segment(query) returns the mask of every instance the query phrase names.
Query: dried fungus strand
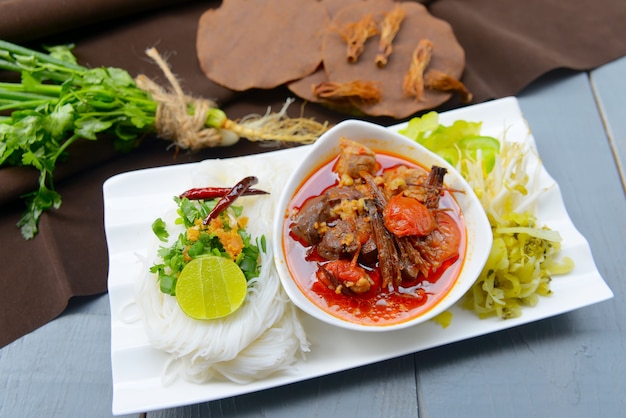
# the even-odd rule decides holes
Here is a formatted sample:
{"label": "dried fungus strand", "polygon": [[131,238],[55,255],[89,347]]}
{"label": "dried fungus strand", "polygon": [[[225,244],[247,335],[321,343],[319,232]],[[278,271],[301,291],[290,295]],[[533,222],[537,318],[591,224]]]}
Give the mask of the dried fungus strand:
{"label": "dried fungus strand", "polygon": [[352,103],[356,102],[367,103],[378,103],[382,98],[382,92],[378,83],[372,81],[360,80],[341,83],[329,81],[321,82],[313,87],[313,93],[315,97],[333,101],[347,101]]}
{"label": "dried fungus strand", "polygon": [[371,14],[367,14],[360,20],[356,22],[352,22],[347,24],[338,30],[340,36],[347,43],[346,56],[348,62],[353,63],[357,62],[364,50],[365,42],[371,37],[378,34],[378,28],[376,22]]}
{"label": "dried fungus strand", "polygon": [[381,24],[380,37],[378,49],[378,53],[375,60],[376,65],[382,68],[386,66],[390,56],[393,51],[393,41],[399,31],[402,21],[406,18],[406,13],[403,8],[397,5],[392,11],[386,14],[384,19]]}
{"label": "dried fungus strand", "polygon": [[404,79],[402,88],[405,95],[409,96],[413,96],[418,100],[422,100],[424,91],[424,73],[430,62],[432,56],[433,44],[429,39],[422,39],[414,51],[411,58],[410,67]]}
{"label": "dried fungus strand", "polygon": [[[403,81],[411,65],[412,54],[421,39],[428,39],[435,45],[428,65],[424,67],[425,71],[437,68],[460,80],[464,67],[465,59],[464,52],[457,40],[450,24],[432,16],[422,4],[407,1],[395,2],[388,0],[375,0],[364,1],[358,0],[358,3],[343,8],[336,13],[331,22],[331,28],[344,27],[347,23],[356,21],[370,13],[380,25],[386,13],[390,13],[396,6],[401,7],[406,15],[393,41],[393,52],[385,67],[381,69],[375,63],[378,52],[378,41],[377,37],[368,41],[358,62],[349,64],[346,60],[346,44],[334,30],[325,32],[322,52],[323,60],[323,69],[305,80],[289,86],[294,91],[305,92],[307,100],[324,103],[324,105],[354,115],[384,116],[399,119],[406,118],[422,110],[435,108],[449,99],[453,94],[423,87],[423,99],[419,100],[403,92]],[[370,104],[357,101],[340,103],[321,99],[313,96],[311,86],[324,81],[343,82],[351,80],[368,80],[377,83],[382,92],[382,98],[379,102]]]}
{"label": "dried fungus strand", "polygon": [[446,73],[435,69],[432,69],[427,71],[424,76],[424,80],[426,88],[444,92],[450,92],[457,93],[463,103],[471,103],[473,96],[463,83]]}

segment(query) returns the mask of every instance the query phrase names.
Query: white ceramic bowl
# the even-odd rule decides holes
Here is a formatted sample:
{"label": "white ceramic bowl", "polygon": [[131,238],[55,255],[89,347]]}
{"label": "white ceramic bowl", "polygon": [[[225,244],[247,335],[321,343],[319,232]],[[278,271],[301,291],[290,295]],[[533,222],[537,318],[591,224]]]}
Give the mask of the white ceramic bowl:
{"label": "white ceramic bowl", "polygon": [[[273,247],[275,261],[282,285],[292,302],[306,313],[320,320],[333,325],[353,330],[370,331],[386,331],[409,327],[430,319],[443,312],[460,299],[476,280],[486,262],[492,243],[492,233],[487,217],[472,189],[457,171],[441,158],[410,139],[376,124],[354,120],[348,120],[338,124],[325,133],[311,146],[301,164],[292,174],[281,194],[273,226]],[[386,152],[402,156],[425,167],[436,165],[447,168],[448,172],[445,177],[445,184],[453,189],[464,192],[453,194],[461,209],[466,227],[466,249],[460,273],[450,291],[433,307],[420,315],[404,322],[388,325],[365,325],[341,319],[323,310],[311,301],[301,290],[292,276],[287,264],[283,241],[284,237],[283,230],[285,222],[289,222],[287,210],[293,197],[307,178],[339,153],[339,140],[342,136],[367,146],[376,152]]]}

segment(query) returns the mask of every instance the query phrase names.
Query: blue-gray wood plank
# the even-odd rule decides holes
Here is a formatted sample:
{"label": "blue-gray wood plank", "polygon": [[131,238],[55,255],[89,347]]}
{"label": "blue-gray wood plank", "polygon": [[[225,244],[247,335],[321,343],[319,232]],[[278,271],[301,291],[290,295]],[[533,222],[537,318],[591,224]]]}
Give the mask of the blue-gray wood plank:
{"label": "blue-gray wood plank", "polygon": [[615,154],[624,187],[626,190],[626,104],[624,99],[626,92],[626,57],[624,57],[591,72],[591,81],[606,128],[609,138],[610,143]]}
{"label": "blue-gray wood plank", "polygon": [[[203,404],[147,413],[148,417],[324,417],[439,417],[620,416],[626,405],[622,395],[626,392],[626,311],[620,306],[626,294],[623,276],[626,271],[623,236],[626,232],[626,200],[615,157],[624,162],[626,90],[623,77],[626,60],[621,60],[587,74],[561,74],[545,77],[520,95],[520,104],[536,139],[546,168],[561,186],[567,208],[574,223],[588,240],[600,272],[616,295],[613,300],[517,328],[284,387]],[[110,328],[108,298],[104,295],[73,303],[61,317],[0,350],[0,417],[60,417],[111,417]]]}
{"label": "blue-gray wood plank", "polygon": [[110,313],[108,295],[102,295],[72,302],[66,311],[57,319],[12,343],[0,350],[0,418],[34,417],[66,418],[73,417],[112,417],[112,388],[110,354]]}

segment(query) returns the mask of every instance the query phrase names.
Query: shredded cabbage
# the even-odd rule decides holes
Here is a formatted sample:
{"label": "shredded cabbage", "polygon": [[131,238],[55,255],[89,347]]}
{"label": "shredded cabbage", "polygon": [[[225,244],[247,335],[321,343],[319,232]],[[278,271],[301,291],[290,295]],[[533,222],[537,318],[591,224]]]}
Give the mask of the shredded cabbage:
{"label": "shredded cabbage", "polygon": [[[460,154],[454,165],[472,187],[484,208],[492,228],[493,243],[489,257],[479,277],[463,299],[462,306],[473,311],[481,318],[496,316],[503,319],[520,317],[523,306],[536,306],[540,296],[549,296],[552,292],[550,284],[553,275],[569,273],[575,264],[569,257],[560,257],[561,237],[559,233],[546,227],[538,227],[535,214],[537,198],[545,191],[539,184],[541,165],[540,159],[528,142],[513,142],[503,138],[497,153],[488,142],[486,149],[474,148],[472,153]],[[437,153],[441,151],[444,158],[452,144],[446,140],[442,146],[430,140],[430,132],[436,132],[439,138],[445,137],[448,128],[457,145],[464,139],[459,133],[459,126],[477,126],[457,122],[449,128],[437,123],[432,113],[427,115],[426,121],[409,123],[409,128],[401,132]],[[480,133],[475,131],[470,134],[475,137]]]}

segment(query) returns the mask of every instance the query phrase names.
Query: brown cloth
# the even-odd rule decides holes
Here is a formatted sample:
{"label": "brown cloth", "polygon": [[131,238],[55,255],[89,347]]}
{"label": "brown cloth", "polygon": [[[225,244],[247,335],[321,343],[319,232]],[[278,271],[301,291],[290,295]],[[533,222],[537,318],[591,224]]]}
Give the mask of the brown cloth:
{"label": "brown cloth", "polygon": [[0,0],[0,35],[4,41],[19,42],[42,38],[46,36],[73,29],[158,8],[165,5],[184,2],[177,0],[71,0],[67,1],[63,0],[44,1],[38,0]]}
{"label": "brown cloth", "polygon": [[[233,147],[208,149],[194,154],[172,150],[165,141],[155,138],[145,138],[139,148],[128,154],[114,153],[109,139],[77,144],[70,149],[70,160],[55,173],[55,184],[63,199],[61,208],[43,215],[38,236],[26,242],[15,225],[24,209],[20,195],[36,185],[37,173],[19,168],[0,168],[0,348],[63,313],[70,298],[102,293],[107,291],[108,258],[103,222],[102,184],[108,178],[124,171],[269,151],[273,149],[243,140]],[[218,1],[203,2],[92,0],[0,0],[0,38],[37,48],[45,44],[74,43],[79,61],[86,66],[111,66],[124,68],[133,75],[144,74],[163,82],[159,69],[143,54],[146,49],[154,46],[165,56],[188,94],[215,100],[231,119],[236,119],[250,113],[265,113],[268,106],[277,111],[291,94],[286,88],[235,93],[208,81],[197,64],[195,38],[198,19],[206,9],[220,5]],[[559,68],[589,70],[626,54],[626,4],[621,0],[580,0],[573,2],[558,0],[440,0],[426,3],[433,14],[449,22],[466,52],[467,64],[463,80],[473,93],[476,102],[515,94],[543,74]],[[304,109],[305,116],[321,121],[337,122],[348,117],[309,103]],[[254,71],[254,62],[241,62],[241,71]],[[300,105],[290,107],[291,116],[299,115]],[[399,122],[385,119],[370,119],[383,124]],[[452,101],[437,110],[460,106]]]}

